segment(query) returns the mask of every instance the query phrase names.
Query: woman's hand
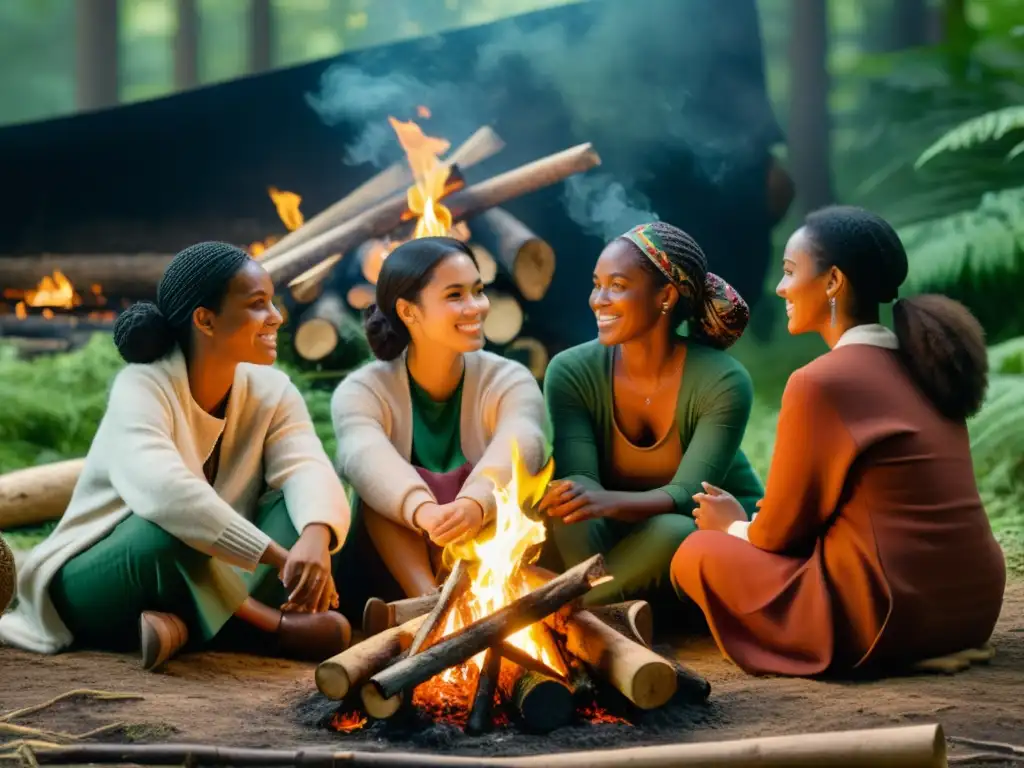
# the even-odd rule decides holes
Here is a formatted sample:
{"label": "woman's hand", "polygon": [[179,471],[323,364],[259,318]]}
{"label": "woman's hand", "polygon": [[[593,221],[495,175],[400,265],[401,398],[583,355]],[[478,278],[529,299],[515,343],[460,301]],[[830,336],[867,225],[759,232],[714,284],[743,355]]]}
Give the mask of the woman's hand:
{"label": "woman's hand", "polygon": [[553,517],[559,517],[567,524],[598,518],[614,518],[618,511],[622,496],[615,492],[603,490],[592,490],[574,481],[561,480],[550,483],[544,497],[538,507],[542,511]]}
{"label": "woman's hand", "polygon": [[464,538],[469,539],[476,537],[483,525],[484,513],[480,504],[471,498],[459,498],[448,504],[442,505],[432,505],[434,509],[426,509],[425,514],[417,511],[417,522],[428,534],[432,542],[440,547]]}
{"label": "woman's hand", "polygon": [[331,571],[330,545],[332,533],[326,525],[312,524],[305,527],[298,540],[289,553],[280,574],[283,585],[291,591],[286,603],[280,608],[284,611],[319,613],[338,606],[338,596]]}
{"label": "woman's hand", "polygon": [[727,532],[730,525],[734,522],[747,520],[746,513],[736,498],[727,492],[706,482],[702,484],[704,493],[696,493],[692,497],[698,505],[692,514],[699,529]]}

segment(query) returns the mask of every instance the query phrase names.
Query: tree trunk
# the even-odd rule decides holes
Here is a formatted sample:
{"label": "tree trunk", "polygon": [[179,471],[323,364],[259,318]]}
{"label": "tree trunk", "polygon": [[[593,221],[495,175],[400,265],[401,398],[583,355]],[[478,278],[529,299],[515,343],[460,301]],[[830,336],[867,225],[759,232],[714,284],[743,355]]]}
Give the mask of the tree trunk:
{"label": "tree trunk", "polygon": [[119,23],[118,0],[76,0],[76,100],[78,109],[82,111],[100,109],[116,105],[119,99],[119,60],[118,39]]}
{"label": "tree trunk", "polygon": [[829,77],[827,65],[828,43],[828,17],[826,0],[792,0],[793,4],[791,37],[789,47],[790,96],[788,128],[789,166],[795,183],[798,212],[802,215],[833,201],[830,144]]}
{"label": "tree trunk", "polygon": [[174,82],[177,90],[185,90],[197,86],[199,82],[199,74],[198,70],[199,52],[200,19],[197,4],[198,0],[177,0],[177,26],[174,41]]}
{"label": "tree trunk", "polygon": [[250,0],[249,31],[248,65],[249,73],[254,74],[269,70],[273,65],[273,43],[272,22],[273,16],[271,0]]}

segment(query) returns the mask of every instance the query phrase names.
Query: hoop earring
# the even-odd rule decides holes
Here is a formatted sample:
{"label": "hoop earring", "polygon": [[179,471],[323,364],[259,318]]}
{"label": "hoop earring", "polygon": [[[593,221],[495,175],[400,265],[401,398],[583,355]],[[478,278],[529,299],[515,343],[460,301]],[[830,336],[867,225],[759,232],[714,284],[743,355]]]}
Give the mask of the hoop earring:
{"label": "hoop earring", "polygon": [[835,296],[829,298],[830,314],[830,322],[831,326],[835,326],[837,322],[836,301]]}

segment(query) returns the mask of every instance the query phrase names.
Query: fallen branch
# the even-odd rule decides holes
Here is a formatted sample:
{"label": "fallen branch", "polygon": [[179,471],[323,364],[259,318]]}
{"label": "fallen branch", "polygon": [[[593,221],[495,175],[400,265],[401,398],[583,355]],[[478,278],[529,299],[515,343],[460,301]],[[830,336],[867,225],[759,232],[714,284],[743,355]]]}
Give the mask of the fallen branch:
{"label": "fallen branch", "polygon": [[836,768],[944,768],[947,764],[942,727],[936,724],[894,728],[768,737],[729,741],[679,744],[501,758],[443,756],[425,753],[353,751],[244,749],[202,745],[158,744],[146,745],[90,744],[33,748],[28,751],[39,764],[62,765],[102,764],[238,766],[244,768],[259,766],[313,766],[321,768],[382,766],[436,768],[568,768],[578,766],[593,768],[697,768],[779,768],[797,766],[826,766]]}
{"label": "fallen branch", "polygon": [[998,753],[1005,755],[1024,756],[1024,746],[1000,742],[981,740],[965,737],[949,736],[946,740],[951,743]]}
{"label": "fallen branch", "polygon": [[605,574],[603,556],[595,555],[533,591],[513,601],[504,607],[444,638],[418,655],[407,657],[372,677],[369,681],[383,697],[389,697],[419,684],[448,668],[465,661],[521,629],[544,618],[566,604],[580,597],[602,581]]}

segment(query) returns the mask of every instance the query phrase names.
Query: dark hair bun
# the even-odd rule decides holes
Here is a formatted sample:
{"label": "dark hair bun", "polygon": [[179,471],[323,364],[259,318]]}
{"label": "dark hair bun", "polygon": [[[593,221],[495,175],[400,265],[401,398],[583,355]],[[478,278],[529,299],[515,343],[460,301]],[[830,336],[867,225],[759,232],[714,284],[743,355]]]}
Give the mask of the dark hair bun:
{"label": "dark hair bun", "polygon": [[399,357],[409,344],[410,338],[407,330],[403,324],[400,329],[394,326],[377,304],[371,304],[364,315],[363,324],[368,343],[375,357],[384,361],[390,361]]}
{"label": "dark hair bun", "polygon": [[170,353],[175,343],[175,336],[172,328],[163,314],[156,305],[150,302],[140,302],[133,305],[119,315],[114,325],[113,332],[114,343],[123,359],[129,363],[148,364],[160,359]]}

